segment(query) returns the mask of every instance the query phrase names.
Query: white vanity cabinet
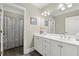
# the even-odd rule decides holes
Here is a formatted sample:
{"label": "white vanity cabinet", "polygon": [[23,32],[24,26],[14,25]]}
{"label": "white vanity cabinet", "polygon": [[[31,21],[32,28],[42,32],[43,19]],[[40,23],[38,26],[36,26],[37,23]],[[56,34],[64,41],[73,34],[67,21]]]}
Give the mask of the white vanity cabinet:
{"label": "white vanity cabinet", "polygon": [[61,56],[77,56],[77,46],[72,45],[63,43],[60,45],[62,46],[61,49]]}
{"label": "white vanity cabinet", "polygon": [[51,41],[47,39],[36,36],[34,38],[34,49],[36,50],[41,54],[45,56],[50,56],[51,54],[51,49],[50,51],[51,47],[50,49],[51,45]]}
{"label": "white vanity cabinet", "polygon": [[77,56],[77,46],[71,45],[72,44],[63,43],[55,41],[52,40],[51,43],[51,56]]}
{"label": "white vanity cabinet", "polygon": [[38,51],[41,55],[48,56],[78,56],[79,54],[79,46],[66,43],[59,41],[58,41],[54,39],[47,38],[36,36],[34,36],[34,49]]}

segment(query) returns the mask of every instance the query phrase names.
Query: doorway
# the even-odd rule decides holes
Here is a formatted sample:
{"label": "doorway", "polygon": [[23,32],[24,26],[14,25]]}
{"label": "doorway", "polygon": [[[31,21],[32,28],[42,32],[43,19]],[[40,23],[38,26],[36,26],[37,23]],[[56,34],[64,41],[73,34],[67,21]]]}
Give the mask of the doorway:
{"label": "doorway", "polygon": [[8,4],[3,4],[2,8],[4,9],[1,10],[2,14],[0,16],[1,18],[0,19],[1,25],[0,25],[2,29],[0,30],[2,30],[1,37],[1,46],[0,44],[1,48],[0,47],[1,50],[0,51],[3,53],[0,53],[4,56],[18,56],[23,55],[23,43],[24,37],[23,39],[24,34],[23,36],[24,32],[24,15],[21,13],[19,12],[23,12],[24,14],[24,11],[23,10],[19,10],[17,7],[15,12],[15,7],[12,7]]}

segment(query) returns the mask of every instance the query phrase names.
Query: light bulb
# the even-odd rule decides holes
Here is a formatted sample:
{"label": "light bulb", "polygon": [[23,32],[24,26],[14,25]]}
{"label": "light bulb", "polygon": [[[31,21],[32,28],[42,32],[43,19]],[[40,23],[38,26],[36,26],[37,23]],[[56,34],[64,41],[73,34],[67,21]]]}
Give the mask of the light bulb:
{"label": "light bulb", "polygon": [[44,14],[45,13],[41,13],[42,17]]}
{"label": "light bulb", "polygon": [[46,14],[43,16],[48,16]]}
{"label": "light bulb", "polygon": [[67,6],[68,8],[72,7],[72,4],[68,4]]}
{"label": "light bulb", "polygon": [[50,13],[47,14],[50,15]]}
{"label": "light bulb", "polygon": [[63,8],[63,4],[59,4],[58,8],[59,10],[62,6]]}
{"label": "light bulb", "polygon": [[66,9],[67,8],[63,7],[61,9],[62,11]]}

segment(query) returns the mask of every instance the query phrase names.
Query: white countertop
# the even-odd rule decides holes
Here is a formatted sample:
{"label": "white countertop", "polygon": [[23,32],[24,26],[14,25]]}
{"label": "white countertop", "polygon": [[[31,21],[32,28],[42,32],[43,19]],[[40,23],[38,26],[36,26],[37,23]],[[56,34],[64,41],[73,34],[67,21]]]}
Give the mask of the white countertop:
{"label": "white countertop", "polygon": [[45,38],[50,39],[61,42],[71,44],[79,46],[79,42],[78,40],[77,42],[75,38],[65,39],[60,37],[63,35],[59,34],[43,34],[35,33],[34,36],[37,36]]}

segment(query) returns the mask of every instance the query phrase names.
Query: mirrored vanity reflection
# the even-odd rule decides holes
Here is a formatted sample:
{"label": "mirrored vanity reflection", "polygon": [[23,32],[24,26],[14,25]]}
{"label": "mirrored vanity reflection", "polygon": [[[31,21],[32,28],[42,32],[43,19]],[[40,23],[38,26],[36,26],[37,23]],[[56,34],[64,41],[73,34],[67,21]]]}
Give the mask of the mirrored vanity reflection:
{"label": "mirrored vanity reflection", "polygon": [[42,34],[38,33],[35,33],[34,36],[34,49],[40,53],[41,54],[45,56],[79,56],[79,13],[76,12],[78,12],[76,9],[75,11],[71,11],[65,12],[65,11],[57,13],[56,11],[56,15],[54,12],[55,15],[51,17],[45,18],[48,19],[48,25],[47,28],[48,26],[47,30],[49,31],[45,32],[41,33]]}

